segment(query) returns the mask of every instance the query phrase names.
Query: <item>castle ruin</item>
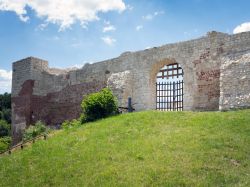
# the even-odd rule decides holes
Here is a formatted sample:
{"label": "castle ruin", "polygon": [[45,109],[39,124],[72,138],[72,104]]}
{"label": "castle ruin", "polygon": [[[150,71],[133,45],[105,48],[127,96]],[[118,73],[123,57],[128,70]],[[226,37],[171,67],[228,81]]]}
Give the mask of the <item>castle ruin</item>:
{"label": "castle ruin", "polygon": [[[38,120],[42,120],[49,125],[55,125],[60,124],[65,120],[71,120],[79,117],[81,111],[80,104],[84,96],[90,93],[96,92],[108,86],[118,98],[119,106],[127,106],[127,98],[131,96],[133,105],[136,111],[145,110],[153,110],[157,108],[157,104],[164,109],[179,109],[197,111],[226,110],[250,107],[250,32],[230,35],[213,31],[198,39],[161,46],[136,52],[125,52],[116,58],[92,64],[86,64],[81,69],[69,70],[62,70],[53,68],[49,68],[47,61],[32,57],[27,58],[13,63],[12,96],[12,134],[14,143],[20,141],[24,129]],[[158,78],[166,79],[170,78],[174,79],[181,77],[182,84],[178,83],[179,86],[176,91],[171,91],[177,84],[170,86],[162,83],[156,84]],[[171,96],[166,96],[169,92]],[[161,84],[165,85],[160,88]]]}

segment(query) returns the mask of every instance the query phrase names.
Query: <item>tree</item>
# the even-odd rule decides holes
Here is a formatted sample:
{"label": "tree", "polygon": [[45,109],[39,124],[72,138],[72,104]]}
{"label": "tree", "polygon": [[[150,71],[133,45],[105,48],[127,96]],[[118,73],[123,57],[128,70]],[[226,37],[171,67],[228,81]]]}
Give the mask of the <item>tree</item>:
{"label": "tree", "polygon": [[3,93],[5,94],[0,94],[0,119],[7,121],[9,123],[11,123],[11,94],[7,93]]}
{"label": "tree", "polygon": [[3,93],[5,94],[0,94],[0,111],[2,111],[4,109],[11,109],[11,94],[7,93]]}
{"label": "tree", "polygon": [[10,125],[4,120],[0,120],[0,138],[3,137],[11,135],[10,134]]}

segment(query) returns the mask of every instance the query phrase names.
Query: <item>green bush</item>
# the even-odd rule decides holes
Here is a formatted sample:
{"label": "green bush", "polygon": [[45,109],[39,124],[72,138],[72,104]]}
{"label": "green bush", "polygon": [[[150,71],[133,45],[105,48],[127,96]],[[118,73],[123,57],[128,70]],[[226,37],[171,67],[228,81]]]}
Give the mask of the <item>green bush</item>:
{"label": "green bush", "polygon": [[117,100],[114,96],[110,89],[106,88],[104,88],[99,92],[91,94],[85,97],[82,102],[81,106],[83,110],[84,116],[84,120],[89,121],[95,121],[93,120],[104,118],[108,116],[113,115],[118,113],[118,107]]}
{"label": "green bush", "polygon": [[10,134],[10,125],[4,120],[0,120],[0,138],[5,136],[9,136]]}
{"label": "green bush", "polygon": [[62,128],[65,129],[69,129],[73,127],[80,126],[81,125],[81,121],[79,120],[74,119],[74,120],[71,121],[67,120],[62,123]]}
{"label": "green bush", "polygon": [[11,143],[11,137],[7,136],[5,137],[0,138],[0,152],[6,151],[9,147]]}
{"label": "green bush", "polygon": [[30,127],[26,129],[23,135],[23,141],[31,140],[31,139],[36,137],[37,136],[42,134],[46,134],[48,130],[43,122],[39,121],[38,121],[34,124],[36,125],[31,125]]}
{"label": "green bush", "polygon": [[83,113],[82,113],[79,118],[78,121],[82,124],[87,122],[86,117]]}

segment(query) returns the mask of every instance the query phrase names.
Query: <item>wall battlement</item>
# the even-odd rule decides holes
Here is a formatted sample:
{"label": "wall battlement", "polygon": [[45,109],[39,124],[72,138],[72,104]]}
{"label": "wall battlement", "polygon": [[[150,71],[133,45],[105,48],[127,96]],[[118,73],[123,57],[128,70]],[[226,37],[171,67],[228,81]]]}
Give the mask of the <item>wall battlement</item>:
{"label": "wall battlement", "polygon": [[179,63],[184,72],[184,110],[226,110],[234,108],[250,107],[250,57],[250,32],[243,33],[234,35],[230,35],[213,31],[208,33],[206,36],[193,40],[160,46],[136,52],[125,52],[116,58],[92,64],[86,64],[80,69],[63,69],[50,68],[47,61],[32,57],[27,58],[13,63],[12,106],[12,131],[15,143],[19,141],[23,130],[29,125],[38,120],[42,120],[49,125],[56,125],[62,123],[64,120],[78,118],[81,111],[80,103],[84,96],[90,93],[98,91],[106,86],[110,87],[118,98],[120,106],[127,106],[127,97],[132,97],[133,103],[136,110],[150,110],[155,108],[156,88],[155,90],[156,75],[163,66],[173,63]]}

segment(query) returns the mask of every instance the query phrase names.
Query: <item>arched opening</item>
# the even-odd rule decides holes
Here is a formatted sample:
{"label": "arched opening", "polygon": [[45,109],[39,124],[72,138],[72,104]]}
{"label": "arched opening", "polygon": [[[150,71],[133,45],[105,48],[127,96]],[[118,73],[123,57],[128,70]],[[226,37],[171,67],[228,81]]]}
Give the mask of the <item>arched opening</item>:
{"label": "arched opening", "polygon": [[156,108],[157,110],[168,111],[182,111],[183,109],[183,94],[184,96],[183,89],[183,84],[184,86],[183,78],[183,74],[184,74],[183,70],[180,65],[180,64],[176,63],[172,63],[170,64],[164,65],[157,74],[156,79]]}

